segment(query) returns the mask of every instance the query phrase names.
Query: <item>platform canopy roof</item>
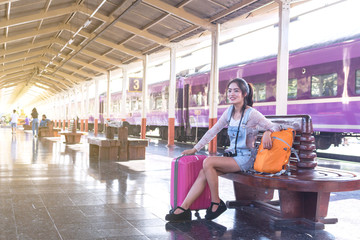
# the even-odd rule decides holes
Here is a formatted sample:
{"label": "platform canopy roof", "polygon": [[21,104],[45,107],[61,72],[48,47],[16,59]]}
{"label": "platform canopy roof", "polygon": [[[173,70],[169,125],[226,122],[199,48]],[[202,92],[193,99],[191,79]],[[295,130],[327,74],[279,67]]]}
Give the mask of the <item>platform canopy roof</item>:
{"label": "platform canopy roof", "polygon": [[[9,105],[18,102],[24,94],[35,95],[35,102],[69,89],[81,83],[102,75],[130,63],[143,59],[144,55],[161,51],[186,39],[193,38],[202,34],[211,32],[217,23],[222,23],[239,21],[264,14],[277,13],[280,0],[275,1],[269,0],[0,0],[0,94],[7,99]],[[298,0],[293,2],[298,3],[307,1]]]}

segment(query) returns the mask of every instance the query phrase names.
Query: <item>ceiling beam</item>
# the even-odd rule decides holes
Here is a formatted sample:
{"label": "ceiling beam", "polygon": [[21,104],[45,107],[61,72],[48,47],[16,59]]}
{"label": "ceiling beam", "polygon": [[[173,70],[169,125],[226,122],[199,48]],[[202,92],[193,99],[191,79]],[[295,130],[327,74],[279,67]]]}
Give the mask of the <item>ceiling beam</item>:
{"label": "ceiling beam", "polygon": [[0,81],[1,84],[6,84],[16,82],[18,80],[22,80],[27,79],[28,76],[29,78],[31,73],[27,73],[25,74],[24,74],[16,76],[8,77],[3,80]]}
{"label": "ceiling beam", "polygon": [[20,98],[31,88],[32,84],[31,82],[33,79],[37,74],[37,70],[35,68],[32,75],[32,76],[28,78],[24,84],[22,84],[22,87],[18,88],[18,89],[15,94],[13,94],[12,98],[11,103],[18,102],[16,101]]}
{"label": "ceiling beam", "polygon": [[64,88],[67,90],[71,89],[71,88],[73,84],[72,82],[70,85],[67,79],[62,79],[56,76],[52,75],[42,74],[41,77],[42,78],[48,79],[52,81],[58,82],[58,83],[63,85],[65,87],[61,89],[65,89]]}
{"label": "ceiling beam", "polygon": [[210,22],[213,22],[226,16],[232,13],[249,5],[257,1],[258,0],[244,0],[232,6],[228,9],[224,10],[219,13],[215,15],[210,18]]}
{"label": "ceiling beam", "polygon": [[34,68],[34,64],[36,66],[39,61],[39,59],[30,59],[32,60],[21,61],[9,64],[5,66],[4,67],[0,66],[0,76],[4,75],[7,70],[11,70],[15,68],[16,68],[15,71],[16,72],[20,71],[24,69],[24,67],[29,67],[28,65],[32,64],[31,65],[31,67]]}
{"label": "ceiling beam", "polygon": [[2,28],[15,26],[24,24],[45,19],[50,18],[61,16],[73,13],[78,11],[78,5],[74,4],[73,3],[70,7],[60,8],[46,12],[43,11],[43,12],[26,16],[22,17],[14,18],[0,22],[0,29]]}
{"label": "ceiling beam", "polygon": [[0,56],[4,56],[12,54],[29,50],[36,48],[42,47],[48,45],[52,43],[52,40],[47,40],[45,41],[44,41],[32,44],[23,45],[23,46],[10,49],[6,50],[0,50]]}
{"label": "ceiling beam", "polygon": [[71,59],[71,62],[73,62],[82,66],[83,67],[88,68],[92,70],[96,71],[103,74],[107,74],[107,70],[102,68],[100,68],[90,63],[86,63],[83,61],[76,59],[72,58],[74,59]]}
{"label": "ceiling beam", "polygon": [[34,51],[30,53],[21,54],[20,56],[20,54],[10,57],[8,57],[5,59],[0,60],[0,64],[5,63],[11,64],[11,62],[17,61],[22,59],[34,57],[38,56],[41,57],[42,51],[40,50],[36,50],[38,51]]}
{"label": "ceiling beam", "polygon": [[83,50],[79,53],[82,54],[83,54],[91,57],[97,59],[95,60],[100,60],[107,63],[114,65],[118,67],[121,67],[123,65],[121,61],[118,61],[108,57],[105,55],[107,54],[103,55],[98,54],[86,49]]}
{"label": "ceiling beam", "polygon": [[6,43],[14,41],[17,41],[28,38],[32,38],[32,37],[50,33],[55,32],[62,30],[64,25],[62,24],[59,25],[54,27],[45,28],[40,30],[34,31],[29,32],[16,35],[9,37],[1,38],[0,40],[0,44]]}
{"label": "ceiling beam", "polygon": [[93,77],[93,76],[86,79],[82,79],[72,75],[66,73],[64,72],[58,71],[57,70],[56,75],[58,75],[64,78],[73,80],[74,82],[75,80],[78,85],[81,82],[88,80],[88,79]]}
{"label": "ceiling beam", "polygon": [[[87,72],[82,69],[79,69],[68,64],[64,65],[61,67],[70,71],[74,72],[73,74],[76,73],[79,75],[84,76],[84,78],[93,78],[97,76],[98,75],[92,74]],[[58,73],[58,72],[59,71],[55,72]],[[72,77],[72,73],[71,75]]]}
{"label": "ceiling beam", "polygon": [[[154,42],[161,44],[165,44],[167,43],[166,39],[161,38],[155,35],[150,33],[145,29],[139,29],[128,24],[118,21],[116,21],[114,25],[114,26],[123,30],[141,37]],[[109,23],[114,22],[115,18],[111,16],[106,16],[98,12],[93,17],[105,23]],[[84,14],[89,14],[88,10],[85,6],[82,6],[77,9]]]}
{"label": "ceiling beam", "polygon": [[202,19],[186,11],[182,8],[180,8],[174,7],[166,3],[159,0],[143,0],[141,1],[149,5],[175,16],[185,21],[199,26],[207,30],[212,31],[214,30],[215,26],[216,25],[212,24],[209,20]]}
{"label": "ceiling beam", "polygon": [[[142,54],[136,51],[130,49],[118,44],[114,43],[103,38],[97,37],[95,40],[95,41],[108,47],[113,48],[122,52],[128,55],[129,55],[142,59]],[[98,35],[91,33],[87,33],[86,31],[82,30],[78,33],[78,34],[88,39],[92,39],[96,37]],[[71,32],[75,32],[75,29],[71,28],[71,26],[67,25],[65,25],[63,29],[65,29]]]}
{"label": "ceiling beam", "polygon": [[[57,83],[51,80],[45,79],[40,76],[36,76],[35,79],[36,80],[37,80],[34,84],[38,87],[43,88],[45,90],[49,91],[56,92],[65,90],[65,88],[59,86],[59,83]],[[47,86],[50,88],[41,87],[40,85],[36,85],[36,83],[39,83]]]}
{"label": "ceiling beam", "polygon": [[[21,71],[16,71],[18,72],[8,74],[6,75],[6,79],[4,79],[0,78],[0,83],[7,79],[18,78],[22,76],[30,73],[30,71],[28,70],[24,71],[22,68]],[[29,69],[31,69],[30,67]]]}
{"label": "ceiling beam", "polygon": [[[29,66],[28,68],[24,68],[22,69],[24,72],[23,76],[24,75],[30,74],[26,71],[23,70],[31,70],[35,67],[33,66]],[[10,75],[11,78],[11,74],[17,73],[20,74],[21,72],[14,70],[7,70],[9,71],[5,71]],[[1,76],[0,74],[0,82],[6,81],[7,79],[7,75]]]}

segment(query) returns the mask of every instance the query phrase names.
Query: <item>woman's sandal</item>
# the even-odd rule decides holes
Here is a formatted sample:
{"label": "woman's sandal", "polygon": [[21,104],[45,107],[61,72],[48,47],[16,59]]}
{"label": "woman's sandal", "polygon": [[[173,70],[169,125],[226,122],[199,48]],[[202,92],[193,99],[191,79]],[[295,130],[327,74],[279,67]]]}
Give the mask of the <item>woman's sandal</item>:
{"label": "woman's sandal", "polygon": [[[220,202],[220,203],[211,202],[211,206],[208,208],[206,212],[205,219],[210,220],[212,220],[216,218],[221,215],[221,214],[227,210],[227,208],[225,204],[221,199]],[[216,211],[214,212],[212,211],[213,205],[218,205],[218,207]]]}
{"label": "woman's sandal", "polygon": [[[173,210],[171,210],[169,214],[166,215],[165,220],[169,221],[170,222],[178,222],[187,221],[191,221],[192,215],[190,209],[185,209],[181,207],[178,207]],[[181,209],[184,212],[177,214],[174,213],[177,208]]]}

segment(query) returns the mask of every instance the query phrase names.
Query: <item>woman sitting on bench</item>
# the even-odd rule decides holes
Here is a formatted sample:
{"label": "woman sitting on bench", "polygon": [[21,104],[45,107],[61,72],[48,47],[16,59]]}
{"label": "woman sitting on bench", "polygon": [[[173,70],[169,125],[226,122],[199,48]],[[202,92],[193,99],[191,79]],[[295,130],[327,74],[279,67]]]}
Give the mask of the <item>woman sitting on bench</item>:
{"label": "woman sitting on bench", "polygon": [[44,113],[42,116],[42,121],[41,119],[39,127],[47,127],[47,124],[50,120],[46,118],[46,116]]}
{"label": "woman sitting on bench", "polygon": [[208,183],[211,194],[211,205],[206,212],[205,219],[210,220],[215,219],[224,212],[227,208],[224,202],[219,198],[218,183],[218,176],[226,173],[250,170],[253,165],[256,153],[255,145],[255,141],[259,128],[268,130],[264,134],[263,144],[266,149],[272,148],[271,132],[279,131],[280,127],[264,117],[261,113],[252,107],[253,103],[253,87],[243,79],[237,78],[230,81],[227,86],[227,94],[228,100],[231,105],[222,115],[218,122],[210,129],[206,133],[198,143],[191,149],[186,150],[181,153],[187,155],[194,154],[199,151],[217,135],[224,127],[228,127],[228,134],[230,138],[230,148],[225,152],[223,157],[219,156],[212,156],[208,157],[204,160],[203,167],[181,206],[167,214],[165,218],[168,221],[191,221],[191,216],[190,205],[199,197]]}

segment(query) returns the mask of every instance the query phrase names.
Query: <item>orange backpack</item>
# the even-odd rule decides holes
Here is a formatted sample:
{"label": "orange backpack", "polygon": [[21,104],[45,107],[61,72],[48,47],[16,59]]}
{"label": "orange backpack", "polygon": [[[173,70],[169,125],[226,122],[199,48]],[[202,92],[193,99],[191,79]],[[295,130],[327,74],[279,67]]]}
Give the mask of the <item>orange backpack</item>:
{"label": "orange backpack", "polygon": [[254,164],[254,170],[258,172],[265,173],[275,174],[276,173],[282,174],[288,172],[289,161],[291,153],[293,151],[297,157],[296,151],[292,149],[293,142],[295,137],[295,130],[291,128],[287,128],[280,131],[271,133],[272,144],[272,148],[269,150],[263,148],[263,138],[261,141]]}

